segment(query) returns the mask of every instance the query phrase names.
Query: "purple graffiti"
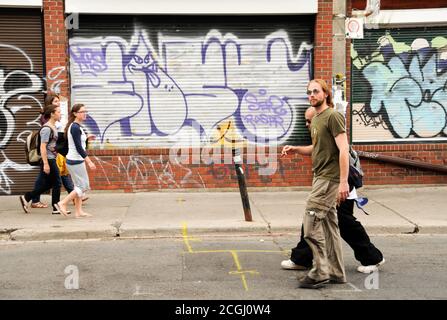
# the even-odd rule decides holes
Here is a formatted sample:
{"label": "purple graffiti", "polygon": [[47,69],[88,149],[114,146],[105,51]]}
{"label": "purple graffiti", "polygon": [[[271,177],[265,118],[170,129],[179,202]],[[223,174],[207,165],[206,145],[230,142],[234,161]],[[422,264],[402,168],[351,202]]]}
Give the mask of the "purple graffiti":
{"label": "purple graffiti", "polygon": [[[230,34],[221,35],[217,30],[211,30],[202,37],[167,36],[160,32],[158,36],[158,52],[153,46],[145,30],[136,30],[130,41],[112,36],[94,40],[84,39],[70,39],[72,66],[71,70],[74,101],[89,101],[90,124],[99,134],[98,143],[107,146],[194,144],[207,143],[222,135],[217,128],[231,121],[231,139],[268,143],[286,139],[291,133],[297,105],[302,103],[301,93],[310,70],[310,57],[302,53],[312,48],[303,42],[298,53],[294,54],[286,31],[278,31],[262,39],[240,39]],[[291,69],[291,63],[298,66]]]}
{"label": "purple graffiti", "polygon": [[248,130],[267,129],[272,128],[281,130],[279,135],[286,133],[289,124],[286,123],[287,119],[291,120],[291,112],[287,109],[288,105],[279,97],[275,95],[268,95],[266,89],[259,89],[257,97],[254,93],[247,92],[243,99],[243,114],[241,113],[241,118],[245,126]]}
{"label": "purple graffiti", "polygon": [[107,66],[105,62],[105,57],[102,51],[95,51],[90,48],[83,48],[79,46],[75,46],[72,48],[70,48],[70,54],[74,61],[79,65],[80,69],[83,74],[91,74],[96,76],[98,73],[103,72],[107,70]]}

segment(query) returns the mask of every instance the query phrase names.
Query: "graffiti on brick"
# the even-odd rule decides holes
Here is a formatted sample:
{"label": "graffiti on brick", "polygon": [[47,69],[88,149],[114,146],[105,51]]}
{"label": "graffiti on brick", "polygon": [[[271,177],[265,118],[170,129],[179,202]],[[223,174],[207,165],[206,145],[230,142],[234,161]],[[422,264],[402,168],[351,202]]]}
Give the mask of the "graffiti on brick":
{"label": "graffiti on brick", "polygon": [[199,172],[195,173],[191,170],[177,161],[172,162],[160,155],[155,157],[141,156],[131,156],[124,160],[119,156],[117,163],[105,160],[95,156],[95,161],[101,174],[105,179],[108,186],[117,182],[111,181],[108,177],[112,171],[121,174],[119,181],[120,185],[128,184],[133,187],[143,185],[147,185],[147,189],[151,189],[150,182],[155,181],[159,190],[164,189],[176,189],[188,187],[199,188],[207,188]]}
{"label": "graffiti on brick", "polygon": [[[114,161],[108,159],[95,156],[95,163],[97,164],[99,173],[106,185],[115,185],[117,180],[113,180],[110,176],[114,175],[119,182],[121,186],[128,185],[136,189],[160,189],[203,188],[207,187],[200,173],[192,167],[190,168],[181,162],[161,156],[131,156],[124,159],[118,156]],[[242,167],[247,181],[253,181],[258,178],[263,183],[271,183],[273,179],[279,177],[282,181],[286,181],[286,170],[292,169],[290,164],[286,164],[280,159],[278,159],[278,169],[275,175],[263,175],[259,174],[260,170],[268,168],[270,164],[261,162],[257,160],[254,164],[243,164]],[[221,183],[225,180],[231,180],[237,183],[237,176],[235,171],[234,164],[220,164],[210,163],[206,173],[212,176],[215,181]],[[114,172],[120,175],[117,178],[114,174]]]}
{"label": "graffiti on brick", "polygon": [[286,31],[280,30],[260,39],[240,39],[231,34],[222,35],[216,30],[211,30],[206,34],[191,38],[158,34],[158,50],[155,50],[145,30],[136,29],[130,41],[113,35],[93,38],[75,37],[70,39],[70,53],[73,103],[81,102],[89,105],[89,117],[86,123],[90,131],[98,137],[93,147],[140,147],[203,144],[213,143],[217,131],[230,121],[239,140],[256,143],[260,137],[264,143],[285,141],[291,135],[296,118],[296,106],[306,104],[305,87],[311,73],[311,45],[303,42],[298,52],[294,54]]}
{"label": "graffiti on brick", "polygon": [[[274,175],[265,175],[259,174],[260,170],[265,169],[269,167],[268,163],[261,164],[257,159],[254,164],[243,164],[242,166],[245,178],[252,181],[258,176],[262,183],[272,183]],[[214,164],[209,167],[207,174],[211,174],[214,179],[221,182],[226,179],[230,179],[233,181],[237,182],[238,180],[234,165],[230,164],[222,164],[216,165]],[[286,181],[285,170],[286,169],[282,159],[278,158],[277,171],[282,181]]]}
{"label": "graffiti on brick", "polygon": [[64,74],[66,69],[65,66],[59,66],[53,68],[48,71],[47,76],[47,82],[49,85],[48,91],[53,92],[57,94],[61,94],[61,86],[65,81],[65,76]]}
{"label": "graffiti on brick", "polygon": [[[393,138],[401,139],[414,138],[447,138],[447,71],[447,38],[443,37],[423,38],[417,38],[409,44],[402,42],[398,42],[388,33],[378,39],[376,48],[366,56],[360,56],[354,46],[352,52],[353,65],[358,70],[370,88],[366,100],[359,106],[354,106],[353,122],[364,126],[370,126],[388,131]],[[353,138],[358,137],[360,126],[355,126],[353,130]],[[354,99],[358,99],[363,94],[354,92]]]}

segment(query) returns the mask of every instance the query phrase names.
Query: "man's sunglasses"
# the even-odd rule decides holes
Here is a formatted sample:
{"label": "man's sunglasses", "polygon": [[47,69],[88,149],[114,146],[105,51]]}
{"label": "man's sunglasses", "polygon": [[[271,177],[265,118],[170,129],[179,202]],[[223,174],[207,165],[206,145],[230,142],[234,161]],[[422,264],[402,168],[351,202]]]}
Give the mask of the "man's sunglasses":
{"label": "man's sunglasses", "polygon": [[313,95],[311,94],[316,95],[321,92],[319,91],[321,90],[316,89],[311,90],[313,91],[309,90],[306,91],[308,92],[306,92],[308,96]]}

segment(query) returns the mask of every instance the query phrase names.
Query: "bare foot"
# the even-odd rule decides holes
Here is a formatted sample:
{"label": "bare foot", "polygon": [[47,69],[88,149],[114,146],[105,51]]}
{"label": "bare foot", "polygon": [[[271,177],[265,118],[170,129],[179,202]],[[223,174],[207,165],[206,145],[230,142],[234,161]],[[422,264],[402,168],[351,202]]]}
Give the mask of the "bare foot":
{"label": "bare foot", "polygon": [[85,212],[80,213],[82,214],[76,215],[76,218],[91,217],[92,215]]}

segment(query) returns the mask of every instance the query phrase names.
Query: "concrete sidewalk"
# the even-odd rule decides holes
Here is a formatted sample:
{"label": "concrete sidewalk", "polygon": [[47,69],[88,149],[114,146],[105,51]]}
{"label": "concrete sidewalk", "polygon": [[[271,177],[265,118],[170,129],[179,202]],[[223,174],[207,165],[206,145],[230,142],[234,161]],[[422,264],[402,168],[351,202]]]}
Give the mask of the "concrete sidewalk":
{"label": "concrete sidewalk", "polygon": [[[271,189],[267,191],[249,189],[249,195],[253,222],[245,221],[239,192],[157,192],[135,193],[106,193],[92,192],[84,207],[86,212],[93,214],[93,217],[77,219],[52,214],[50,209],[32,209],[31,214],[25,214],[20,205],[18,196],[0,196],[0,238],[6,240],[41,240],[64,239],[113,238],[118,236],[122,238],[147,237],[181,236],[184,227],[190,235],[198,234],[235,233],[265,234],[292,233],[298,235],[303,215],[306,198],[310,189],[296,191]],[[369,197],[369,202],[366,206],[369,216],[355,207],[355,215],[371,234],[426,233],[447,233],[447,186],[394,186],[396,187],[362,188],[358,195]],[[43,195],[42,200],[50,203],[50,195]]]}

